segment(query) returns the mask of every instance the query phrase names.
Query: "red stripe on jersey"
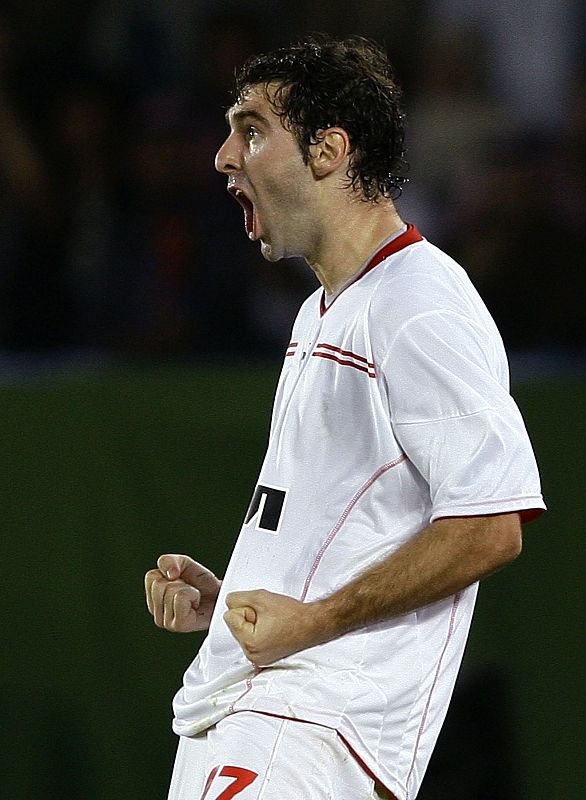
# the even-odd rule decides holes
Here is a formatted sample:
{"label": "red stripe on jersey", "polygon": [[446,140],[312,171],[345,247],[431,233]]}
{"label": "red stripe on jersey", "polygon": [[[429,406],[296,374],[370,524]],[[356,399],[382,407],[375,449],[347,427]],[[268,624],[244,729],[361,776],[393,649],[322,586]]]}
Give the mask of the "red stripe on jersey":
{"label": "red stripe on jersey", "polygon": [[287,345],[287,350],[285,354],[286,357],[295,355],[295,350],[298,346],[298,342],[292,341]]}
{"label": "red stripe on jersey", "polygon": [[340,294],[336,296],[329,306],[325,306],[325,291],[322,292],[320,303],[320,314],[322,317],[333,304],[348,288],[359,280],[384,260],[388,257],[413,244],[423,240],[423,237],[415,226],[409,223],[405,232],[384,246],[374,254],[367,264],[343,290]]}
{"label": "red stripe on jersey", "polygon": [[339,347],[326,343],[319,343],[315,346],[318,348],[322,348],[332,350],[341,354],[347,356],[351,357],[366,364],[371,367],[375,365],[371,363],[364,357],[356,354],[351,351],[344,350]]}
{"label": "red stripe on jersey", "polygon": [[318,357],[330,360],[342,365],[352,367],[367,374],[371,378],[375,378],[374,367],[371,370],[370,366],[366,367],[355,363],[351,361],[339,358],[333,354],[317,352],[313,352],[312,357]]}

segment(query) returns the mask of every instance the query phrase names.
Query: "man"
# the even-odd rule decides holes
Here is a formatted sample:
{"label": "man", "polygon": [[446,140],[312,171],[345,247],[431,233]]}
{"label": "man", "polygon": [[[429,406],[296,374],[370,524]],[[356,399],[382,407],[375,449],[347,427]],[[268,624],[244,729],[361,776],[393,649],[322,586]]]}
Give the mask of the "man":
{"label": "man", "polygon": [[245,521],[223,581],[185,555],[164,555],[146,576],[147,604],[156,624],[173,631],[210,630],[174,701],[174,729],[181,737],[170,793],[170,799],[295,798],[350,800],[388,796],[408,800],[416,796],[448,704],[464,648],[479,580],[515,558],[521,550],[521,523],[544,510],[534,456],[519,412],[509,394],[506,356],[495,325],[463,270],[399,217],[392,201],[402,181],[403,123],[398,90],[384,53],[362,39],[337,42],[322,38],[249,60],[238,75],[235,101],[227,115],[230,133],[216,156],[216,168],[228,178],[228,190],[243,206],[246,232],[270,261],[301,254],[323,284],[303,305],[294,326],[277,389],[267,453]]}

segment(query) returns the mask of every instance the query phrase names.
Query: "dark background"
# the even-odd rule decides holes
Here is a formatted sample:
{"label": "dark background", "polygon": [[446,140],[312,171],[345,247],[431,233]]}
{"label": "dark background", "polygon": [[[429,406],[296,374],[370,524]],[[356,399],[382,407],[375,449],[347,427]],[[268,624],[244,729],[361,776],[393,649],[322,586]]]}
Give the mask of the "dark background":
{"label": "dark background", "polygon": [[283,3],[261,0],[238,3],[177,0],[5,2],[0,7],[0,444],[2,448],[2,647],[0,651],[0,798],[165,798],[175,743],[170,730],[170,700],[200,639],[159,632],[151,623],[142,599],[142,575],[163,551],[189,552],[221,574],[255,482],[266,440],[272,393],[296,308],[315,285],[308,267],[296,260],[267,265],[244,235],[240,208],[225,195],[225,181],[213,171],[213,157],[226,132],[223,117],[233,70],[248,53],[288,42],[312,30],[369,35],[385,44],[406,92],[410,180],[398,205],[403,216],[465,265],[493,312],[510,352],[514,390],[534,441],[550,511],[528,529],[523,557],[484,584],[458,690],[421,796],[422,800],[545,800],[558,793],[571,800],[584,798],[583,557],[585,371],[584,263],[586,192],[585,11],[575,0],[390,1]]}

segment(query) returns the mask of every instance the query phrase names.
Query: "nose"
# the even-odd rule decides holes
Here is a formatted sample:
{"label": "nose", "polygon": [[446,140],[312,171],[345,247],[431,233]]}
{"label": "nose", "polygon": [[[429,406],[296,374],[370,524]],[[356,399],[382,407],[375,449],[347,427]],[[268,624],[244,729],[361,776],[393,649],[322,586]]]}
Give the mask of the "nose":
{"label": "nose", "polygon": [[226,174],[230,174],[239,169],[240,161],[234,137],[231,133],[226,139],[218,151],[215,158],[215,167],[217,171]]}

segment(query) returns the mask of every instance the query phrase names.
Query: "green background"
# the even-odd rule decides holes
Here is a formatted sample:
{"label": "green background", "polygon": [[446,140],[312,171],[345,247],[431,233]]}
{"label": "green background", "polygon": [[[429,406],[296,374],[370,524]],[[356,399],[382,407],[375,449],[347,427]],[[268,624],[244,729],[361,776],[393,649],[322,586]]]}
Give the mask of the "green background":
{"label": "green background", "polygon": [[[2,646],[0,653],[1,756],[2,796],[14,800],[62,797],[107,800],[123,798],[165,798],[175,745],[170,728],[170,701],[201,637],[176,635],[154,628],[143,601],[142,578],[161,552],[188,552],[221,575],[257,477],[266,442],[276,371],[264,365],[121,368],[75,375],[52,375],[0,388],[2,461]],[[505,671],[512,693],[515,758],[519,771],[518,800],[584,800],[584,559],[581,539],[584,516],[583,444],[586,439],[586,382],[577,378],[521,384],[513,391],[526,419],[539,460],[549,513],[526,528],[524,553],[516,563],[483,583],[464,669],[493,664]]]}

